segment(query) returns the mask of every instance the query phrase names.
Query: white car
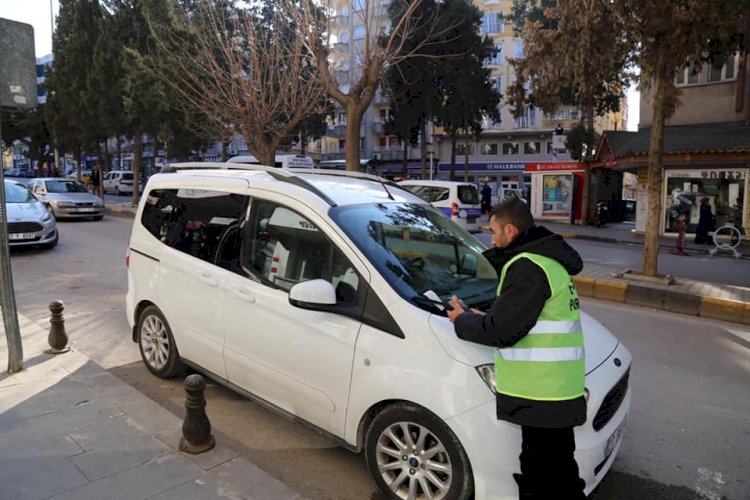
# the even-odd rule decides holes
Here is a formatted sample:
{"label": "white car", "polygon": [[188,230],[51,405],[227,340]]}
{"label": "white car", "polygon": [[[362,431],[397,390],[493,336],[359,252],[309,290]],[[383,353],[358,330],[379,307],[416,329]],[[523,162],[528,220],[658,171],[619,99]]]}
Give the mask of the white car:
{"label": "white car", "polygon": [[481,232],[481,226],[479,222],[481,215],[481,207],[479,193],[476,185],[468,182],[464,182],[440,180],[407,180],[397,183],[402,187],[412,192],[429,203],[470,232]]}
{"label": "white car", "polygon": [[[118,170],[107,172],[103,178],[103,188],[106,193],[112,193],[116,195],[129,194],[133,194],[134,180],[134,175],[132,171],[127,171]],[[139,185],[139,192],[142,191],[143,186],[141,182]]]}
{"label": "white car", "polygon": [[[175,376],[184,364],[296,421],[303,421],[351,451],[363,452],[374,480],[387,498],[516,499],[519,493],[512,474],[519,472],[521,427],[496,419],[493,349],[458,339],[440,301],[456,293],[471,307],[486,308],[495,300],[497,272],[482,253],[486,248],[470,234],[415,195],[386,180],[362,174],[333,171],[295,171],[227,164],[172,164],[174,172],[151,176],[137,212],[128,248],[127,318],[147,368],[159,377]],[[576,430],[576,456],[587,494],[601,481],[617,454],[631,398],[628,382],[632,355],[608,330],[590,316],[582,314],[586,354],[588,421]]]}
{"label": "white car", "polygon": [[24,247],[35,246],[50,249],[58,244],[59,237],[55,217],[45,204],[40,201],[23,185],[11,180],[4,180],[5,194],[5,204],[8,232],[9,247]]}

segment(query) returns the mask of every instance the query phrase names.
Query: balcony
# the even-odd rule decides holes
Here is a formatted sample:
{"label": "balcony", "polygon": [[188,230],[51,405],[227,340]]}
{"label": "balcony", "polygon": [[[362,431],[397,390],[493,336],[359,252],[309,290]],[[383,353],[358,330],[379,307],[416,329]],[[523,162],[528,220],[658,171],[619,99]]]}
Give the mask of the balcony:
{"label": "balcony", "polygon": [[384,129],[384,125],[386,125],[382,122],[373,122],[372,125],[372,132],[375,134],[383,134],[385,133]]}
{"label": "balcony", "polygon": [[514,129],[529,128],[535,128],[537,123],[535,116],[524,116],[514,120]]}
{"label": "balcony", "polygon": [[346,125],[334,125],[332,126],[328,126],[328,129],[325,135],[329,137],[342,138],[346,137]]}

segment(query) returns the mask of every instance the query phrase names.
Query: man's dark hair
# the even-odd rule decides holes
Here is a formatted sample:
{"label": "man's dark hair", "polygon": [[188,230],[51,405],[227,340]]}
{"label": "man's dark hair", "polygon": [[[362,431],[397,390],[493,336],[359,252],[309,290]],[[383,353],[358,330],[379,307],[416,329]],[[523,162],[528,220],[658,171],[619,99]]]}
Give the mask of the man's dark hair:
{"label": "man's dark hair", "polygon": [[533,217],[524,201],[516,197],[512,197],[503,201],[492,211],[491,216],[498,220],[515,225],[521,233],[535,226]]}

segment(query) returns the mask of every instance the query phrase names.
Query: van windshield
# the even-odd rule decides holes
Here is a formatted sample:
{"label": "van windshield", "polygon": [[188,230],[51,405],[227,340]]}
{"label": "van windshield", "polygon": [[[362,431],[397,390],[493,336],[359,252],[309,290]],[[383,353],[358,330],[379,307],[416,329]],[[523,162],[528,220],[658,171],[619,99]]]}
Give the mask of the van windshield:
{"label": "van windshield", "polygon": [[485,308],[495,297],[498,280],[497,272],[482,253],[485,249],[481,243],[463,229],[429,206],[403,203],[345,205],[331,209],[330,215],[352,240],[389,283],[402,297],[431,312],[440,312],[443,308],[437,308],[425,297],[435,297],[431,292],[441,299],[448,300],[455,293],[471,307]]}
{"label": "van windshield", "polygon": [[458,193],[458,198],[462,204],[479,204],[479,197],[477,188],[473,185],[461,185],[457,187]]}

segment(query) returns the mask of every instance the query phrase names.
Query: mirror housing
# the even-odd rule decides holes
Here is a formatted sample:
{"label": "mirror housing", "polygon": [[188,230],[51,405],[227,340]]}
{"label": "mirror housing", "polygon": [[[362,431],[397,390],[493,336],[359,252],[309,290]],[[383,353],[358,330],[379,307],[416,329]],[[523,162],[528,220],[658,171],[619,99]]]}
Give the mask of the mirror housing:
{"label": "mirror housing", "polygon": [[305,309],[320,310],[326,310],[337,304],[335,289],[331,283],[322,279],[316,279],[296,284],[289,291],[289,301],[293,306]]}

